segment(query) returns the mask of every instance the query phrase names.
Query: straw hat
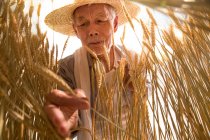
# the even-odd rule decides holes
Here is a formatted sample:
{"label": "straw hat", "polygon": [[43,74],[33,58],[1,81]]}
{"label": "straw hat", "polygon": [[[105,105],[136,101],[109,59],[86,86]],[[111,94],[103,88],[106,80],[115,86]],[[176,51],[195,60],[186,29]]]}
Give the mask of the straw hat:
{"label": "straw hat", "polygon": [[119,25],[121,25],[127,21],[123,7],[124,6],[126,7],[127,11],[131,17],[136,17],[140,9],[139,8],[136,4],[123,0],[75,0],[74,2],[70,4],[55,10],[50,13],[46,16],[45,21],[46,25],[48,26],[55,31],[66,35],[75,36],[75,33],[72,26],[73,21],[72,18],[73,13],[75,9],[81,6],[85,5],[101,3],[104,4],[108,4],[115,8],[116,12],[118,15],[119,22],[118,20]]}

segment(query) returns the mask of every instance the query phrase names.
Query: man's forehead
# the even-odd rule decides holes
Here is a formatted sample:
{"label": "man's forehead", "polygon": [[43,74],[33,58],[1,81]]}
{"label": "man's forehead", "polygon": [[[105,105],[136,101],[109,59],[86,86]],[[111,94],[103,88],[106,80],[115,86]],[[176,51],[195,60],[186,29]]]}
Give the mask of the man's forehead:
{"label": "man's forehead", "polygon": [[[85,15],[85,12],[91,8],[92,8],[90,12],[93,13],[103,15],[103,14],[107,14],[107,11],[110,6],[106,4],[100,3],[96,4],[90,4],[81,6],[75,9],[74,13],[72,14],[77,17],[78,17],[82,15],[84,13]],[[93,9],[95,10],[92,10]]]}

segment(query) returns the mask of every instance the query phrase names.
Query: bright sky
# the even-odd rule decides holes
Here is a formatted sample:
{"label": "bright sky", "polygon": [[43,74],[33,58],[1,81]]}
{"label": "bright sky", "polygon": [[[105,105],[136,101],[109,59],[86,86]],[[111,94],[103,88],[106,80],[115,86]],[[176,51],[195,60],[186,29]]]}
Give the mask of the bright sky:
{"label": "bright sky", "polygon": [[[43,31],[47,31],[47,36],[49,39],[51,46],[53,43],[58,45],[59,51],[59,57],[61,56],[62,50],[65,42],[67,38],[68,37],[59,33],[55,32],[46,26],[44,22],[44,19],[46,15],[55,9],[56,9],[72,2],[74,0],[34,0],[33,3],[36,11],[37,6],[40,1],[42,5],[41,9],[40,24],[41,28]],[[136,35],[133,31],[129,25],[128,23],[126,26],[126,34],[124,42],[125,42],[127,48],[133,50],[137,52],[141,52],[141,44],[138,43],[137,36],[141,41],[143,33],[141,27],[135,20],[134,22],[136,33]],[[77,48],[81,47],[81,43],[77,37],[70,37],[66,50],[64,53],[64,57],[73,53]],[[154,16],[156,18],[160,28],[165,28],[168,24],[170,21],[165,15],[158,13],[153,10],[150,9]],[[150,22],[148,20],[149,18],[146,12],[146,7],[142,5],[139,5],[141,10],[139,14],[138,19],[142,19],[146,24]],[[120,37],[121,37],[123,32],[124,26],[120,26],[118,30],[115,35],[115,41],[117,44],[121,44]],[[25,0],[26,2],[26,7],[28,7],[24,10],[28,11],[26,9],[30,6],[31,0]],[[37,20],[36,13],[35,11],[34,14],[33,22],[37,24]]]}

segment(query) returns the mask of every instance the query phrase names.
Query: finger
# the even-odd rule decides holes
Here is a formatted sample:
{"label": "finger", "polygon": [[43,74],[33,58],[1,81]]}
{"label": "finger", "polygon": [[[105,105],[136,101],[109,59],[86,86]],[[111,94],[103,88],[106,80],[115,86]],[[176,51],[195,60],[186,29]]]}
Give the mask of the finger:
{"label": "finger", "polygon": [[72,122],[67,122],[63,113],[58,107],[52,104],[49,104],[45,106],[45,112],[46,112],[49,119],[53,124],[57,130],[58,133],[63,137],[68,137],[70,133],[70,129],[69,129],[71,125],[74,125],[69,123],[74,123]]}
{"label": "finger", "polygon": [[47,101],[51,102],[51,103],[56,105],[59,106],[67,106],[74,107],[78,109],[88,109],[89,107],[89,102],[87,98],[84,93],[84,91],[80,90],[75,90],[76,95],[69,95],[65,92],[60,90],[52,90],[51,93],[49,93],[46,97]]}
{"label": "finger", "polygon": [[78,115],[78,110],[73,113],[73,114],[70,118],[69,120],[68,118],[68,125],[69,123],[68,127],[69,125],[69,130],[70,130],[77,127],[79,118]]}

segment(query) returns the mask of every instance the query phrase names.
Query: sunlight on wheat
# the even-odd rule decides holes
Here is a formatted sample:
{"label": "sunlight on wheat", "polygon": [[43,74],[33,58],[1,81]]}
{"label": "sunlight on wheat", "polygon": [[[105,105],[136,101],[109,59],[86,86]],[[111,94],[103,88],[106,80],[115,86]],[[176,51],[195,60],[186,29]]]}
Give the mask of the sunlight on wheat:
{"label": "sunlight on wheat", "polygon": [[[93,57],[94,61],[94,69],[96,77],[96,87],[99,92],[91,109],[93,113],[92,117],[93,123],[91,133],[94,139],[123,139],[127,140],[136,139],[146,140],[151,139],[156,139],[160,140],[165,139],[210,139],[210,128],[209,123],[210,117],[210,108],[209,104],[210,94],[210,68],[209,70],[210,50],[209,46],[210,40],[210,11],[206,7],[192,6],[191,9],[183,8],[173,8],[172,3],[154,3],[154,1],[147,1],[148,5],[168,5],[171,7],[160,11],[170,18],[171,22],[164,30],[159,24],[154,12],[150,9],[146,9],[146,13],[149,18],[146,22],[142,17],[132,20],[124,6],[124,10],[135,34],[141,34],[135,47],[141,48],[141,52],[136,53],[128,50],[129,43],[125,43],[127,29],[123,31],[120,39],[124,56],[119,62],[119,67],[109,76],[105,75],[105,70],[94,52],[88,50]],[[35,16],[39,19],[42,6],[31,5],[24,13],[24,0],[11,1],[0,1],[0,93],[0,139],[6,140],[17,139],[40,139],[46,140],[63,139],[57,133],[55,129],[49,121],[43,109],[45,101],[45,97],[52,89],[59,88],[74,94],[74,91],[68,86],[64,80],[57,76],[59,55],[65,52],[67,43],[69,38],[63,42],[63,50],[59,51],[58,45],[50,43],[46,33],[40,29],[40,23],[34,22],[32,17]],[[177,11],[187,16],[183,19],[176,15]],[[84,128],[78,128],[78,130],[91,131]],[[142,30],[135,30],[137,25]]]}

